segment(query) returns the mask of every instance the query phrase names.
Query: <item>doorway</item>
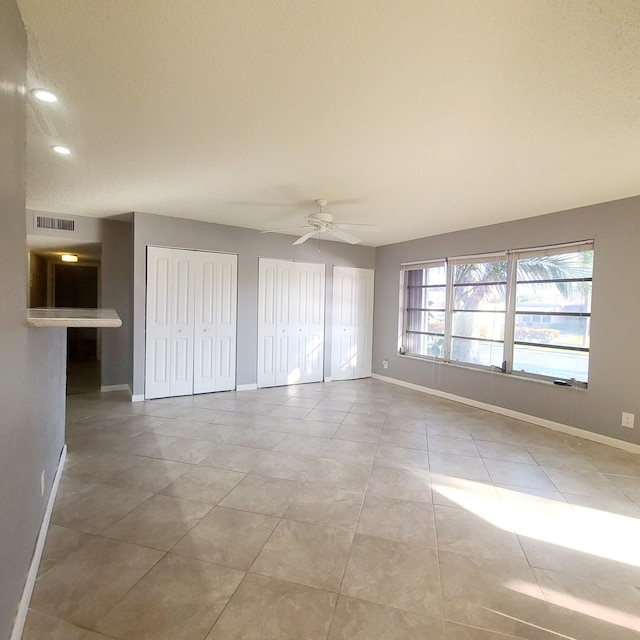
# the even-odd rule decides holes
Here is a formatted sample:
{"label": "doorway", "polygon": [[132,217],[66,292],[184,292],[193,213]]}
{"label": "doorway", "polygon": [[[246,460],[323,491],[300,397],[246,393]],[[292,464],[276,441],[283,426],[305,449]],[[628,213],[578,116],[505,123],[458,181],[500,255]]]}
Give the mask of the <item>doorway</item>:
{"label": "doorway", "polygon": [[[99,358],[100,342],[99,328],[69,327],[67,331],[67,395],[96,391],[100,389],[100,362]],[[93,264],[89,265],[67,264],[52,262],[52,301],[54,307],[71,308],[98,308],[98,265]]]}

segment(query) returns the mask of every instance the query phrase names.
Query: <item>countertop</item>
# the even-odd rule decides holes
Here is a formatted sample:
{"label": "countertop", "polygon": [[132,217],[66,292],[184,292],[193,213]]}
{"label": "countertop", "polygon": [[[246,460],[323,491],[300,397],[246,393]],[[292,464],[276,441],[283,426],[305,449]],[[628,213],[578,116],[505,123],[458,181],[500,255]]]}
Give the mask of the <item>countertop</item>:
{"label": "countertop", "polygon": [[94,309],[82,308],[31,308],[27,310],[27,324],[36,327],[120,327],[122,322],[115,309],[105,308]]}

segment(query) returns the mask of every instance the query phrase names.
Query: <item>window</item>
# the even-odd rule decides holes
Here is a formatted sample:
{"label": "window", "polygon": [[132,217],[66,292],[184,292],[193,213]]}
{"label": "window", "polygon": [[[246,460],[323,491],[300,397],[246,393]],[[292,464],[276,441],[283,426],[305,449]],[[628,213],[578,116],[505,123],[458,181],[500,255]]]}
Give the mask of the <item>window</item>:
{"label": "window", "polygon": [[[548,249],[544,251],[515,253],[516,282],[515,287],[515,325],[512,367],[513,371],[536,374],[565,380],[574,379],[581,382],[587,382],[588,371],[593,252],[591,244],[573,249],[568,248]],[[533,313],[532,322],[527,322],[527,318]]]}
{"label": "window", "polygon": [[441,357],[445,333],[446,281],[446,266],[444,261],[440,261],[421,265],[411,265],[405,270],[406,284],[406,297],[404,333],[406,337],[405,350],[410,353]]}
{"label": "window", "polygon": [[451,306],[452,327],[451,340],[451,361],[502,367],[504,350],[504,330],[505,326],[507,262],[506,256],[498,258],[486,258],[471,260],[451,260],[453,300]]}
{"label": "window", "polygon": [[561,379],[586,385],[588,373],[593,254],[593,242],[538,249],[510,251],[497,255],[447,259],[402,266],[402,322],[401,353],[483,368],[498,368],[504,372],[550,379]]}

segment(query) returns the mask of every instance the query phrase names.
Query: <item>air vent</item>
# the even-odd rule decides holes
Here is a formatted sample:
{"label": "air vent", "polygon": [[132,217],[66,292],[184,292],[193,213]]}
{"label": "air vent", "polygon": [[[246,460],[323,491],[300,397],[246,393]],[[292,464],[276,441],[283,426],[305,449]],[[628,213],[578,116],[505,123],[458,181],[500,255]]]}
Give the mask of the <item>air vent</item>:
{"label": "air vent", "polygon": [[66,231],[74,231],[75,221],[70,219],[56,218],[36,215],[35,218],[35,228]]}

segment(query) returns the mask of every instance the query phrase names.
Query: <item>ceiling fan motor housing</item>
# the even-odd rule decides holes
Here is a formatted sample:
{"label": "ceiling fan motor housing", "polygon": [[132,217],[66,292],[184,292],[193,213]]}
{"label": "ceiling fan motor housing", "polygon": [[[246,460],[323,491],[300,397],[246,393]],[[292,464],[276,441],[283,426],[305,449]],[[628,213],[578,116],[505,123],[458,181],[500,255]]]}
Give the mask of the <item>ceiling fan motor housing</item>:
{"label": "ceiling fan motor housing", "polygon": [[319,227],[325,227],[330,225],[334,223],[334,217],[332,214],[325,212],[317,212],[309,215],[308,217],[308,221],[311,225]]}

